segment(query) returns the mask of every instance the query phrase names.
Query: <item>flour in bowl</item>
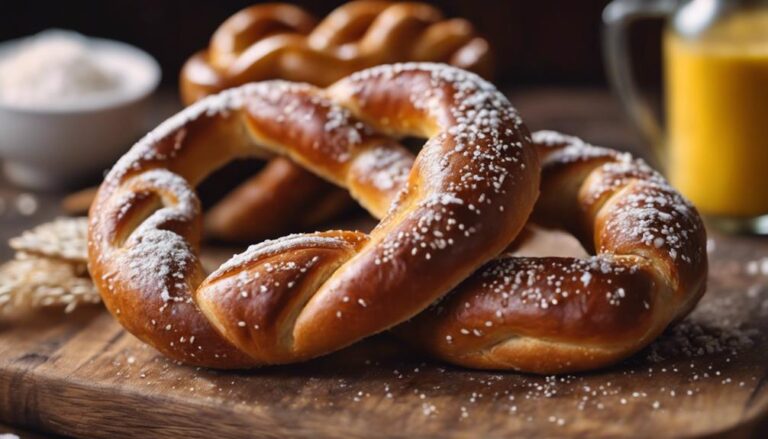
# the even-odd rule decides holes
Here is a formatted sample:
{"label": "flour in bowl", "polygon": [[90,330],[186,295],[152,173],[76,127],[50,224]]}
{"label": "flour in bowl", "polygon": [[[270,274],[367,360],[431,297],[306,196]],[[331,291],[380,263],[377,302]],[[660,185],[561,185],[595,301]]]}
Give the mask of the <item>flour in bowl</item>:
{"label": "flour in bowl", "polygon": [[69,101],[106,92],[115,91],[121,87],[121,79],[119,73],[102,62],[98,52],[93,50],[85,36],[69,31],[54,30],[41,33],[22,42],[7,55],[0,59],[0,100],[11,104],[30,105]]}

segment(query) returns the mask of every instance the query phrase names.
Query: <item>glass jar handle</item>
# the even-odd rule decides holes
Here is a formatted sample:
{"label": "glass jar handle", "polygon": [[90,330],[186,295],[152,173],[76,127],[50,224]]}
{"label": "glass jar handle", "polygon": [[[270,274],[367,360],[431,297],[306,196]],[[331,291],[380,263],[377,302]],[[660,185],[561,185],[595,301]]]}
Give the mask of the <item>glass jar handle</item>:
{"label": "glass jar handle", "polygon": [[603,42],[608,78],[613,88],[616,92],[632,122],[651,145],[657,161],[664,165],[663,142],[663,132],[659,121],[647,99],[642,97],[633,73],[631,61],[629,54],[628,29],[630,24],[639,19],[665,17],[673,13],[679,4],[678,0],[651,0],[647,1],[631,0],[614,0],[605,7],[602,15],[604,24]]}

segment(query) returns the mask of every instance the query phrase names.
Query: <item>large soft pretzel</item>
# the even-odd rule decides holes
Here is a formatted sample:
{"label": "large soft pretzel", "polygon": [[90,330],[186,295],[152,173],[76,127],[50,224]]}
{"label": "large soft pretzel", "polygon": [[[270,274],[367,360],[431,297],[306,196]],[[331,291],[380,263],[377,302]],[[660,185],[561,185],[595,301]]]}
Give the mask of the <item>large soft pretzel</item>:
{"label": "large soft pretzel", "polygon": [[[479,36],[468,21],[461,19],[444,19],[439,10],[425,3],[370,1],[349,2],[334,10],[316,26],[314,18],[302,9],[288,4],[255,5],[238,12],[222,24],[213,35],[209,47],[191,57],[182,70],[180,83],[183,100],[188,104],[212,93],[248,82],[269,79],[283,79],[325,86],[355,71],[381,64],[406,61],[432,61],[445,62],[487,76],[491,73],[491,58],[488,42]],[[206,231],[214,237],[235,241],[259,239],[276,236],[285,231],[319,224],[333,217],[349,203],[345,192],[335,189],[283,157],[268,162],[265,169],[222,200],[210,211],[206,219]],[[264,220],[255,228],[250,220],[258,216]],[[295,214],[300,211],[314,213],[311,217]]]}
{"label": "large soft pretzel", "polygon": [[[406,64],[374,68],[352,75],[323,90],[309,85],[272,81],[234,88],[193,105],[155,129],[130,150],[108,174],[89,213],[89,268],[107,306],[125,328],[170,357],[192,364],[226,368],[299,361],[329,352],[412,318],[503,251],[524,225],[534,205],[539,185],[539,161],[524,125],[505,97],[476,75],[440,64]],[[384,219],[370,235],[345,230],[290,236],[251,247],[206,277],[199,262],[200,206],[192,187],[217,167],[237,157],[261,154],[267,151],[291,157],[307,169],[347,189],[373,214]],[[415,161],[407,150],[352,118],[352,114],[386,133],[429,138]]]}

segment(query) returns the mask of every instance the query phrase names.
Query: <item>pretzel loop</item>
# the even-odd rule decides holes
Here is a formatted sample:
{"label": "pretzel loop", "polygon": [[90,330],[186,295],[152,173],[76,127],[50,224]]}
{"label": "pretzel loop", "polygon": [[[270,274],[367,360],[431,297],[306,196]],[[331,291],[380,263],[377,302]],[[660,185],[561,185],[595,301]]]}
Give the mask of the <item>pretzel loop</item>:
{"label": "pretzel loop", "polygon": [[614,363],[636,352],[658,336],[670,323],[687,315],[705,291],[707,272],[706,237],[704,227],[696,210],[658,174],[641,161],[632,159],[628,154],[589,145],[574,137],[544,131],[533,134],[533,142],[543,159],[542,191],[532,218],[538,223],[572,232],[595,255],[587,259],[567,258],[525,258],[505,255],[491,262],[464,282],[446,299],[397,330],[405,339],[438,357],[454,363],[477,368],[514,369],[544,373],[557,373],[591,369]]}
{"label": "pretzel loop", "polygon": [[304,10],[296,6],[288,4],[272,4],[268,5],[255,5],[242,10],[230,17],[216,30],[211,39],[211,49],[208,55],[208,60],[213,67],[219,69],[225,69],[231,64],[254,42],[275,34],[286,33],[308,34],[315,25],[315,19]]}

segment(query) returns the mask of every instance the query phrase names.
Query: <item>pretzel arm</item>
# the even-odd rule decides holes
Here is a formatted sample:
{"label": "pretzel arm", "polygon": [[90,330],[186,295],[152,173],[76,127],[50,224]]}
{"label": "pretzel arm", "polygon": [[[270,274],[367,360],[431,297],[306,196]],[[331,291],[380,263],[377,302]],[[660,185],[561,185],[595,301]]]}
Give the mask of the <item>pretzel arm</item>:
{"label": "pretzel arm", "polygon": [[560,258],[524,258],[504,256],[493,261],[462,284],[445,300],[398,329],[403,338],[449,362],[477,368],[516,369],[541,373],[556,373],[601,367],[625,358],[648,344],[672,322],[687,314],[704,292],[707,270],[704,227],[695,209],[644,163],[631,159],[630,155],[588,145],[578,139],[549,132],[536,132],[533,137],[543,159],[542,193],[534,212],[539,222],[571,231],[588,248],[597,253],[588,259]]}

